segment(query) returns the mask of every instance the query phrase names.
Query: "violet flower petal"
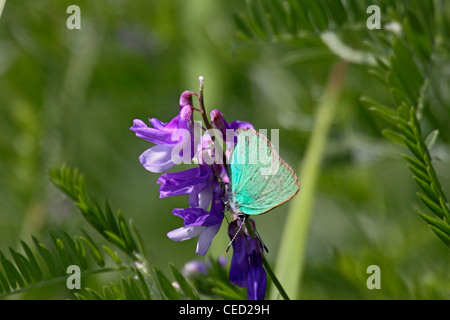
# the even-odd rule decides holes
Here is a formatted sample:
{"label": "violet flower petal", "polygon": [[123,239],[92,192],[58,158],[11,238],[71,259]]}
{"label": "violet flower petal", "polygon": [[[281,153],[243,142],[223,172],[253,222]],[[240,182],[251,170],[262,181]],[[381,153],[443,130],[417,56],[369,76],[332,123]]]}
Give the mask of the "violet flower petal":
{"label": "violet flower petal", "polygon": [[171,132],[161,130],[153,128],[148,127],[142,120],[136,119],[133,122],[133,126],[129,129],[136,133],[137,137],[141,138],[153,143],[158,144],[174,144],[177,143],[171,140],[172,134]]}
{"label": "violet flower petal", "polygon": [[266,272],[263,266],[262,261],[262,257],[261,248],[259,245],[259,239],[251,238],[248,242],[248,259],[250,267],[248,274],[247,283],[247,296],[248,300],[264,300],[266,291],[267,283],[267,279]]}
{"label": "violet flower petal", "polygon": [[198,240],[196,249],[196,253],[202,256],[204,256],[208,250],[211,244],[214,237],[217,233],[220,228],[221,224],[216,224],[205,228],[200,235]]}
{"label": "violet flower petal", "polygon": [[161,130],[165,130],[164,129],[167,124],[168,123],[164,123],[158,119],[154,118],[148,118],[149,121],[155,129]]}
{"label": "violet flower petal", "polygon": [[161,144],[163,145],[157,145],[149,149],[142,153],[139,159],[144,168],[152,172],[157,173],[165,171],[171,169],[175,165],[171,158],[171,155],[173,147],[174,146],[168,145]]}
{"label": "violet flower petal", "polygon": [[198,167],[178,172],[168,173],[161,175],[157,181],[158,184],[161,184],[160,189],[160,198],[171,196],[178,195],[192,194],[193,189],[199,184],[203,182],[206,179],[200,175],[201,171]]}
{"label": "violet flower petal", "polygon": [[176,241],[184,241],[192,238],[199,235],[205,228],[206,227],[200,226],[183,226],[183,227],[173,230],[167,233],[167,235],[171,240]]}
{"label": "violet flower petal", "polygon": [[229,126],[230,128],[235,130],[240,129],[254,129],[253,125],[251,123],[243,121],[242,121],[237,120],[230,123],[229,122]]}
{"label": "violet flower petal", "polygon": [[[233,250],[233,254],[230,265],[229,279],[232,283],[241,287],[246,287],[247,283],[247,278],[249,270],[249,263],[247,258],[246,247],[246,238],[242,234],[238,234],[234,240],[232,244]],[[238,224],[236,219],[229,224],[228,230],[228,234],[231,240],[238,229]]]}

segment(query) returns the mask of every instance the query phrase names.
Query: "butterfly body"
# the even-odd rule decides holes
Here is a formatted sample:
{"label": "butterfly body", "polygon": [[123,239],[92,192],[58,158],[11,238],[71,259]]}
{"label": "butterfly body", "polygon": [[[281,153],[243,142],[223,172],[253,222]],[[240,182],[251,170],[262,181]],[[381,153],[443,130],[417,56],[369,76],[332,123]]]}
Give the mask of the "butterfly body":
{"label": "butterfly body", "polygon": [[294,172],[285,161],[280,158],[274,147],[267,138],[255,130],[247,129],[239,129],[236,132],[238,138],[237,143],[232,153],[228,172],[230,180],[230,184],[226,188],[228,204],[232,211],[239,216],[248,215],[257,215],[265,213],[275,208],[288,201],[298,193],[300,186],[297,177]]}

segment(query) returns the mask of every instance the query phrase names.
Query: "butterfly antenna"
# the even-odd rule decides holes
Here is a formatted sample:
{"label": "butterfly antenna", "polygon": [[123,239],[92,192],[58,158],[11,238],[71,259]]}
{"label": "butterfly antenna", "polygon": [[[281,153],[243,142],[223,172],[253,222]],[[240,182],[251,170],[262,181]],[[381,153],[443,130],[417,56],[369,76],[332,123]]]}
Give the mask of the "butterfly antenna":
{"label": "butterfly antenna", "polygon": [[247,216],[243,216],[245,217],[241,219],[240,218],[241,224],[228,245],[225,251],[226,254],[229,250],[232,244],[242,228],[244,226]]}

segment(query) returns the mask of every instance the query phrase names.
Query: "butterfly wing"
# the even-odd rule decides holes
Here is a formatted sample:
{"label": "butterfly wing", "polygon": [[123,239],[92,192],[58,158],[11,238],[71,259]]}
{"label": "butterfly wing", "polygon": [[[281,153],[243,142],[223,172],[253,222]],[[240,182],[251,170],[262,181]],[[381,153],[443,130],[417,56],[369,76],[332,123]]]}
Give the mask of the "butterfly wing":
{"label": "butterfly wing", "polygon": [[289,200],[298,193],[300,187],[297,177],[291,168],[280,158],[272,144],[268,141],[266,137],[254,130],[248,129],[240,129],[236,131],[238,140],[231,157],[230,170],[230,175],[232,191],[236,207],[243,213],[251,215],[261,214],[267,212]]}

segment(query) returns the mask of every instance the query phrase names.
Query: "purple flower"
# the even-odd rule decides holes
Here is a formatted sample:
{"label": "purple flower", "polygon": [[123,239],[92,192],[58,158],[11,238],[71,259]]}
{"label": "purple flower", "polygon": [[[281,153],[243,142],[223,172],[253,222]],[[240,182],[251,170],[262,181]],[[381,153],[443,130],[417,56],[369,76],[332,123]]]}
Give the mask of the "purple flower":
{"label": "purple flower", "polygon": [[[182,171],[162,174],[157,181],[160,186],[160,198],[181,195],[189,195],[188,202],[190,208],[175,208],[171,213],[183,219],[185,225],[166,234],[173,241],[184,241],[198,236],[196,253],[203,256],[208,250],[224,219],[225,204],[224,200],[225,192],[223,184],[230,182],[227,172],[227,164],[222,161],[229,159],[237,140],[235,132],[238,129],[254,129],[252,124],[242,121],[235,121],[228,123],[221,112],[215,108],[210,114],[211,123],[204,124],[207,129],[213,128],[217,130],[207,130],[200,126],[203,130],[202,136],[194,137],[194,131],[193,111],[201,111],[204,116],[204,109],[202,96],[190,91],[184,91],[180,97],[179,102],[179,113],[169,123],[164,123],[157,119],[148,119],[151,126],[147,126],[143,121],[135,119],[131,129],[137,136],[155,144],[140,156],[140,162],[147,170],[157,173],[166,171],[182,161],[176,158],[181,158],[189,162],[195,157],[199,166]],[[251,237],[244,226],[239,229],[243,221],[236,219],[229,224],[228,233],[232,239],[233,253],[230,268],[229,280],[240,287],[246,287],[248,299],[256,300],[264,299],[267,285],[266,273],[262,263],[263,245],[259,238]],[[197,263],[190,266],[194,270],[204,273],[204,266]],[[200,110],[193,107],[193,96],[199,97]],[[221,132],[221,138],[217,139],[216,132]],[[254,230],[254,221],[250,221]],[[224,154],[228,158],[222,160]]]}
{"label": "purple flower", "polygon": [[[233,256],[231,261],[229,278],[231,282],[241,287],[247,287],[247,298],[250,300],[263,300],[265,296],[267,284],[267,278],[265,270],[262,263],[263,246],[258,238],[250,237],[243,226],[236,236],[232,244],[233,248]],[[232,240],[242,222],[238,219],[236,219],[229,224],[228,233]],[[251,225],[255,228],[254,222],[250,220]]]}
{"label": "purple flower", "polygon": [[205,263],[205,262],[198,260],[192,260],[187,263],[183,266],[182,273],[185,276],[191,276],[195,274],[201,274],[205,275],[207,272],[207,267]]}
{"label": "purple flower", "polygon": [[220,228],[224,215],[225,206],[223,202],[224,191],[220,184],[216,184],[214,192],[213,192],[211,209],[209,212],[202,208],[196,208],[174,209],[172,213],[184,219],[184,226],[169,232],[167,235],[171,240],[178,241],[183,241],[194,237],[199,236],[197,244],[196,253],[200,255],[204,256],[209,248],[214,237]]}
{"label": "purple flower", "polygon": [[[193,132],[193,117],[192,92],[187,91],[182,94],[180,101],[180,109],[179,114],[168,123],[164,123],[154,118],[148,120],[153,127],[148,127],[142,120],[136,119],[133,122],[133,126],[129,129],[134,131],[137,137],[142,138],[157,145],[143,152],[139,159],[142,165],[149,171],[157,173],[165,171],[171,168],[176,164],[173,155],[175,146],[185,145],[189,143],[188,148],[183,148],[177,155],[181,157],[188,157],[190,161],[194,155]],[[182,154],[185,149],[190,150],[190,155]],[[178,135],[183,132],[187,133],[181,137]]]}
{"label": "purple flower", "polygon": [[226,131],[227,129],[231,129],[236,130],[240,128],[243,129],[254,129],[253,125],[251,123],[243,121],[234,121],[229,124],[228,124],[223,115],[219,110],[215,109],[210,112],[211,122],[212,126],[217,129],[221,132],[224,138],[226,137]]}
{"label": "purple flower", "polygon": [[237,129],[255,129],[251,123],[243,121],[234,121],[228,124],[223,115],[219,110],[215,109],[210,112],[211,122],[212,126],[220,131],[223,137],[223,139],[226,143],[228,148],[232,148],[237,142],[237,138],[234,134],[230,137],[230,131],[234,133]]}
{"label": "purple flower", "polygon": [[184,171],[172,173],[166,173],[160,176],[156,183],[161,184],[160,191],[160,198],[178,195],[185,195],[189,194],[189,198],[188,202],[191,208],[198,208],[207,209],[212,199],[214,186],[215,185],[214,174],[212,168],[206,165],[201,165],[198,167],[192,168]]}

